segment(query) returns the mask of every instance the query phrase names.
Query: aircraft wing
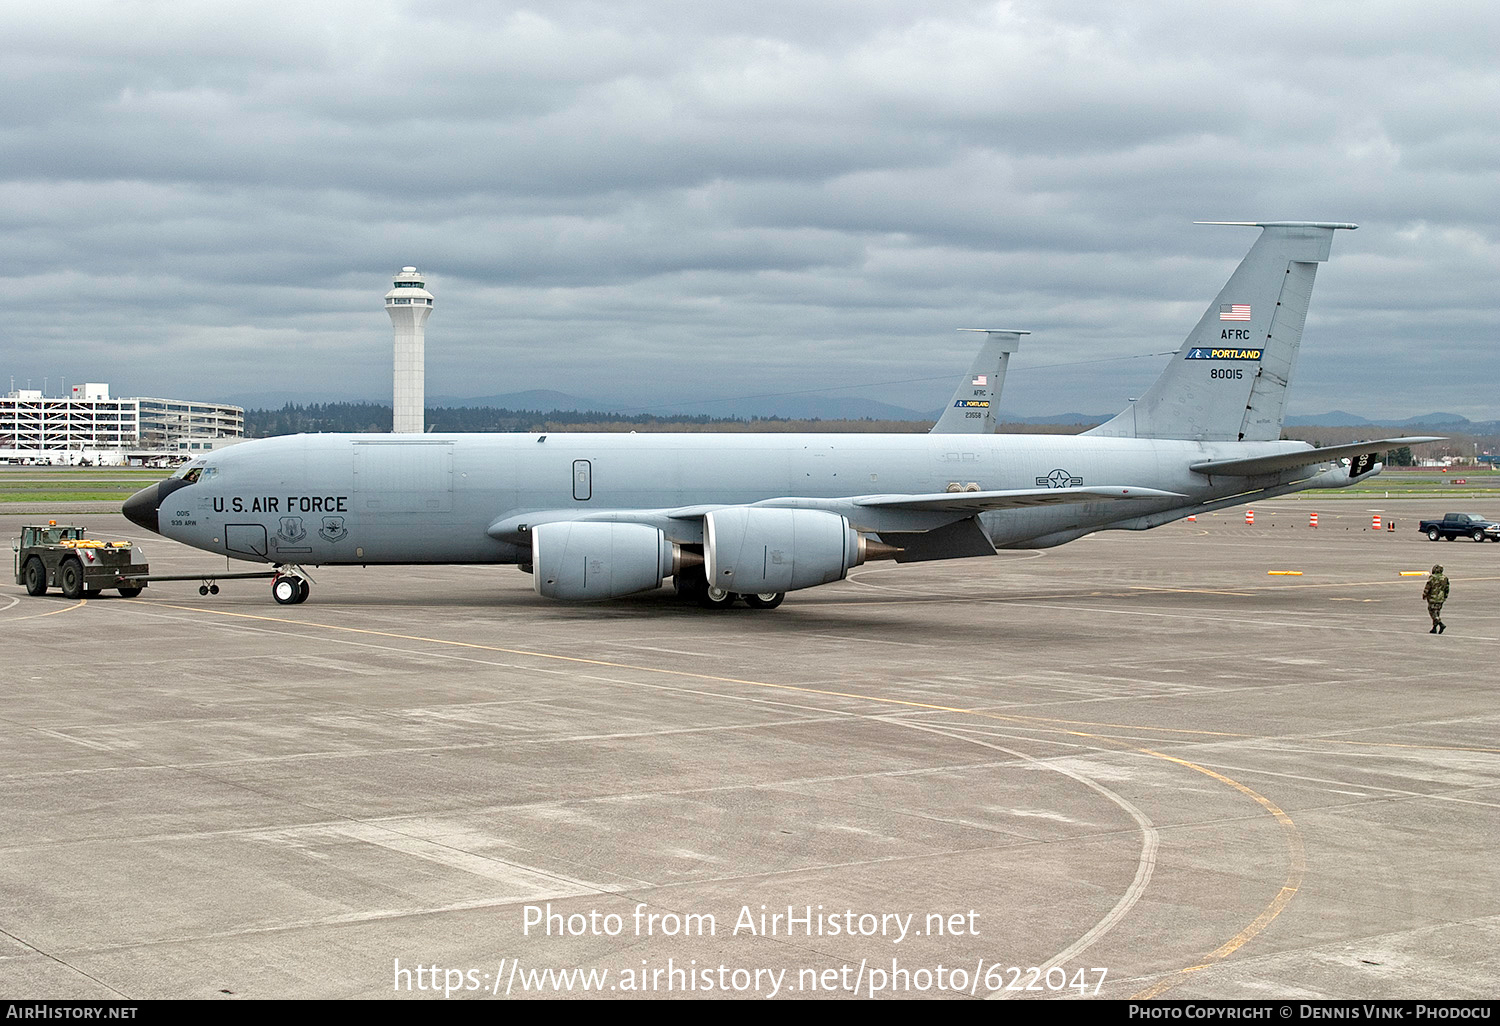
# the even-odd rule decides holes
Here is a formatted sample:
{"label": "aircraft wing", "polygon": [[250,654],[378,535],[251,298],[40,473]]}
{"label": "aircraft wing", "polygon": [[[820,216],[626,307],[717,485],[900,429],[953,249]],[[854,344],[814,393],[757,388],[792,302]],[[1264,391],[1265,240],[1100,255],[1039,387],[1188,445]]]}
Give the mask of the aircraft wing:
{"label": "aircraft wing", "polygon": [[1247,477],[1273,473],[1388,449],[1441,440],[1444,436],[1416,436],[1412,437],[1383,439],[1255,457],[1204,461],[1190,465],[1191,470],[1199,473]]}
{"label": "aircraft wing", "polygon": [[[969,518],[986,511],[1026,507],[1125,500],[1182,500],[1188,498],[1180,493],[1140,487],[1099,486],[960,492],[867,495],[835,498],[813,497],[780,497],[744,504],[755,507],[819,509],[844,515],[861,530],[912,532],[927,531]],[[672,534],[671,522],[701,522],[707,514],[734,504],[706,504],[666,509],[570,510],[536,510],[504,517],[492,523],[486,533],[497,539],[519,544],[527,542],[529,529],[540,524],[562,521],[597,521],[646,524],[662,528]]]}
{"label": "aircraft wing", "polygon": [[894,494],[862,496],[851,500],[856,506],[922,512],[978,513],[984,511],[1026,507],[1102,501],[1153,499],[1186,499],[1184,494],[1150,488],[1118,486],[1096,486],[918,494]]}

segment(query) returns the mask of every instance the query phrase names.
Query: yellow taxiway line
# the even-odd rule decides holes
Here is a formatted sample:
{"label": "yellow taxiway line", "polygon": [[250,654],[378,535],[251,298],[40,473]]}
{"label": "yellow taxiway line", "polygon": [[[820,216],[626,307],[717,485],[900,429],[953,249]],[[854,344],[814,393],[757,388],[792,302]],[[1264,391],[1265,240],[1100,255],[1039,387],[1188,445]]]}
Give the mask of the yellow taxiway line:
{"label": "yellow taxiway line", "polygon": [[[1031,718],[924,702],[708,674],[701,672],[646,666],[544,652],[282,618],[153,602],[154,606],[225,617],[506,654],[601,667],[822,696],[847,698],[890,706],[972,716],[1026,725],[1038,722]],[[1155,997],[1185,981],[1189,974],[1228,957],[1264,930],[1283,911],[1297,891],[1306,872],[1305,847],[1295,823],[1283,810],[1253,789],[1211,769],[1177,757],[1101,735],[1055,726],[1032,728],[1090,740],[1118,750],[1131,751],[1165,761],[1207,776],[1242,794],[1271,814],[1283,831],[1289,853],[1287,877],[1272,900],[1244,929],[1204,957],[1210,961],[1181,969],[1134,997]]]}

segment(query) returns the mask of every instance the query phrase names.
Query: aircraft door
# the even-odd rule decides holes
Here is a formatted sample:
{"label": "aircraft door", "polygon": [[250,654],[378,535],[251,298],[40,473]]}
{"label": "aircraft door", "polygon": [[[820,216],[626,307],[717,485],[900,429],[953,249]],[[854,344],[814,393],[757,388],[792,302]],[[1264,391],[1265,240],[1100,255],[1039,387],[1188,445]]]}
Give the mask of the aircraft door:
{"label": "aircraft door", "polygon": [[592,494],[591,473],[591,462],[587,460],[575,460],[573,464],[573,498],[578,501],[586,501],[590,499]]}
{"label": "aircraft door", "polygon": [[224,529],[225,546],[228,552],[257,557],[263,559],[267,557],[268,547],[267,531],[263,524],[227,524]]}

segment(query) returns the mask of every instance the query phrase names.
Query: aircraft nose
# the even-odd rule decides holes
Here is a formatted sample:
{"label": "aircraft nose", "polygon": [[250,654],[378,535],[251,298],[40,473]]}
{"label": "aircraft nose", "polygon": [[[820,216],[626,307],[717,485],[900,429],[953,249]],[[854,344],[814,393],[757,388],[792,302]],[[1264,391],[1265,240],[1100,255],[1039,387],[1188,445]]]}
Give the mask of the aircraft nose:
{"label": "aircraft nose", "polygon": [[161,498],[162,483],[158,482],[139,491],[127,499],[122,507],[122,514],[133,523],[154,533],[160,533],[158,515]]}

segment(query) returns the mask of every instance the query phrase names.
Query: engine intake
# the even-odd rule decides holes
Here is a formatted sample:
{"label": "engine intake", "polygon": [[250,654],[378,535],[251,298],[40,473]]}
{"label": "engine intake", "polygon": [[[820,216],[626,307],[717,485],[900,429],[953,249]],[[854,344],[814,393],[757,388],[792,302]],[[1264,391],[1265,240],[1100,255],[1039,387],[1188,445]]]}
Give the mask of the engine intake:
{"label": "engine intake", "polygon": [[866,561],[867,543],[840,514],[819,510],[754,507],[733,507],[711,511],[705,517],[705,559],[708,584],[725,590],[745,594],[794,591],[842,580],[850,569]]}
{"label": "engine intake", "polygon": [[538,525],[531,530],[533,574],[533,586],[538,594],[553,599],[581,601],[615,598],[660,587],[663,578],[677,572],[684,558],[678,546],[667,540],[660,530],[642,524],[566,521]]}

